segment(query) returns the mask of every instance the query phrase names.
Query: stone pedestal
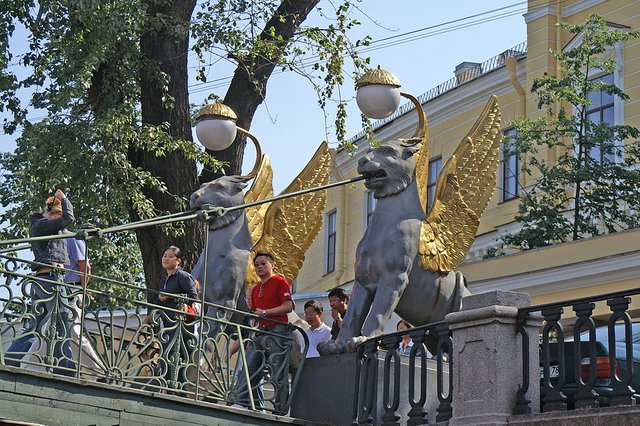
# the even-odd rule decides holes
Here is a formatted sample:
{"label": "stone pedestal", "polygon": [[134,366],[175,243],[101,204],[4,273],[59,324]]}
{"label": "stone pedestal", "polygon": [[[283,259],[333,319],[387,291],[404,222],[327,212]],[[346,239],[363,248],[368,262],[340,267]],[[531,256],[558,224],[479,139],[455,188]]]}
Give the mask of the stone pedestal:
{"label": "stone pedestal", "polygon": [[[449,314],[445,318],[452,332],[454,353],[452,371],[454,380],[453,387],[453,418],[449,421],[449,425],[473,425],[488,424],[495,425],[506,424],[515,407],[517,391],[522,383],[523,360],[522,339],[517,333],[516,320],[519,308],[530,306],[530,298],[527,294],[502,291],[498,290],[466,297],[463,301],[463,311]],[[533,412],[539,411],[539,365],[538,332],[541,322],[540,318],[536,317],[528,320],[522,325],[529,338],[529,352],[530,360],[528,369],[530,381],[526,398],[530,400]]]}
{"label": "stone pedestal", "polygon": [[290,417],[306,419],[325,424],[346,425],[351,423],[353,414],[356,367],[356,358],[355,353],[328,355],[305,360],[291,406]]}

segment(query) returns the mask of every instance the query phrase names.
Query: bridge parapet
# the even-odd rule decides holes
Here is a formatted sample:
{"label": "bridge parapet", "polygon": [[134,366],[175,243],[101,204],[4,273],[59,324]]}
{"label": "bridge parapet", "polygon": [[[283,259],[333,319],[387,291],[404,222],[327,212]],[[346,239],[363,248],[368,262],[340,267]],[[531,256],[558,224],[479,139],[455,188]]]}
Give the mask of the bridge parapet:
{"label": "bridge parapet", "polygon": [[93,424],[98,425],[165,425],[170,424],[193,425],[278,425],[282,424],[311,425],[311,423],[289,417],[231,407],[203,401],[194,401],[176,396],[148,392],[130,388],[116,387],[89,381],[67,378],[44,372],[32,372],[10,367],[0,366],[0,423],[10,424],[14,421],[24,424],[40,424],[65,426]]}

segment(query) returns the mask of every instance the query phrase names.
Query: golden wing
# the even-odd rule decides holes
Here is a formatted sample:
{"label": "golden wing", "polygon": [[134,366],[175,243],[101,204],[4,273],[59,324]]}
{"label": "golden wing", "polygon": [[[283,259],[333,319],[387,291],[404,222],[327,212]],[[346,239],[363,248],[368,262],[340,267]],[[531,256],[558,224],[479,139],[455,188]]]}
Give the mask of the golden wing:
{"label": "golden wing", "polygon": [[429,154],[428,133],[422,139],[421,145],[419,151],[414,154],[415,164],[415,178],[417,183],[420,202],[425,211],[427,207],[427,195],[429,163]]}
{"label": "golden wing", "polygon": [[436,191],[434,203],[426,219],[422,224],[419,247],[421,268],[437,272],[447,272],[455,268],[464,258],[474,240],[480,218],[494,191],[496,184],[496,174],[499,157],[499,151],[501,139],[500,114],[496,96],[492,96],[478,120],[443,168],[436,184]]}
{"label": "golden wing", "polygon": [[[273,197],[273,173],[269,158],[266,154],[262,156],[261,164],[251,187],[245,194],[244,199],[245,203],[249,203]],[[266,203],[253,206],[245,209],[250,235],[253,242],[258,241],[262,236],[264,220],[265,215],[269,207],[270,203]],[[259,280],[255,272],[252,259],[250,259],[247,268],[247,282],[258,282]]]}
{"label": "golden wing", "polygon": [[[268,252],[274,255],[276,262],[276,272],[291,282],[296,278],[301,267],[307,250],[316,237],[322,226],[322,217],[326,203],[326,189],[275,201],[270,205],[265,217],[262,237],[254,244],[253,252]],[[323,142],[307,165],[285,190],[283,194],[323,185],[329,183],[329,174],[328,170],[331,159],[327,143]]]}
{"label": "golden wing", "polygon": [[427,201],[427,197],[429,162],[429,145],[428,126],[426,114],[419,100],[412,95],[403,92],[400,94],[412,102],[418,115],[418,120],[414,134],[410,139],[404,141],[414,144],[419,143],[421,144],[419,151],[414,154],[415,168],[415,178],[417,182],[420,201],[422,206],[426,211]]}

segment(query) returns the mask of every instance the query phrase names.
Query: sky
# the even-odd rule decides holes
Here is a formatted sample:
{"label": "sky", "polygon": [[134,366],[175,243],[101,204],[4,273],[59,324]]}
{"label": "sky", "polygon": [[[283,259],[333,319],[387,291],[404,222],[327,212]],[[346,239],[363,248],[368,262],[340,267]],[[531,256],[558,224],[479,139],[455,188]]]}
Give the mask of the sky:
{"label": "sky", "polygon": [[[379,65],[399,78],[403,90],[417,96],[453,77],[455,66],[464,61],[482,62],[526,40],[526,26],[523,16],[528,3],[511,0],[493,0],[485,2],[474,0],[459,0],[455,2],[424,0],[398,0],[394,2],[370,0],[359,4],[369,17],[360,17],[362,24],[358,30],[360,34],[369,34],[376,41],[430,27],[436,27],[407,36],[371,44],[371,66]],[[317,103],[317,96],[307,81],[290,73],[273,75],[268,82],[266,101],[258,108],[250,131],[260,140],[263,151],[269,155],[274,172],[274,188],[277,194],[286,187],[307,163],[321,142],[326,139],[332,147],[338,147],[333,127],[327,128],[326,123],[332,125],[334,117],[329,115],[327,122]],[[343,98],[349,99],[347,123],[347,139],[361,131],[360,114],[355,101],[354,81],[350,79],[341,91]],[[503,10],[442,26],[437,25],[501,8],[511,6]],[[248,171],[255,160],[255,153],[247,151],[243,171]],[[487,22],[474,24],[474,20]],[[388,47],[382,47],[386,44],[395,44]],[[405,42],[408,37],[415,40]]]}
{"label": "sky", "polygon": [[[360,20],[361,24],[354,33],[354,39],[370,34],[373,42],[362,55],[371,57],[371,66],[379,65],[401,79],[402,90],[417,96],[453,77],[454,66],[464,61],[482,62],[526,40],[526,26],[522,15],[526,12],[527,1],[495,0],[484,2],[476,0],[458,0],[454,3],[430,0],[398,0],[391,2],[376,0],[353,0],[363,11],[353,16]],[[275,72],[268,81],[266,100],[257,110],[250,132],[260,140],[263,152],[269,154],[274,172],[274,188],[277,194],[286,187],[304,167],[322,141],[327,140],[331,147],[338,147],[332,124],[334,120],[333,111],[330,107],[326,118],[317,103],[317,95],[307,80],[295,74]],[[233,68],[224,66],[211,71],[208,78],[219,83],[199,84],[193,76],[190,83],[190,103],[202,103],[211,92],[223,97]],[[345,85],[339,90],[343,99],[348,100],[347,138],[354,136],[361,130],[360,116],[355,101],[354,83],[349,76]],[[0,134],[0,150],[13,150],[16,136]],[[255,160],[253,148],[248,144],[243,172],[247,173]],[[195,70],[195,55],[190,54],[190,69]],[[317,15],[311,15],[307,22],[312,24],[318,21]],[[34,112],[29,118],[37,117],[39,112]],[[327,0],[322,0],[321,5],[327,6]]]}

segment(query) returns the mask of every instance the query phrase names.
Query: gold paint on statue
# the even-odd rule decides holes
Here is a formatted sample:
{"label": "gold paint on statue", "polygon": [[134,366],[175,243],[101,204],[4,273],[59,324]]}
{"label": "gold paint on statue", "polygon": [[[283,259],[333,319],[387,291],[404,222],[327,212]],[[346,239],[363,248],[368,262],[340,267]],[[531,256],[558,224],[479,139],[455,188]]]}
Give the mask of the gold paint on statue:
{"label": "gold paint on statue", "polygon": [[262,161],[264,158],[262,154],[262,150],[259,142],[256,137],[249,132],[243,129],[244,128],[237,127],[237,131],[242,134],[248,137],[254,144],[256,151],[256,161],[251,171],[246,175],[240,177],[249,179],[255,177],[259,171],[261,167]]}
{"label": "gold paint on statue", "polygon": [[[273,188],[273,171],[268,156],[265,154],[262,159],[261,163],[251,187],[245,194],[244,199],[245,203],[249,203],[273,197],[274,193]],[[271,203],[263,203],[245,209],[250,235],[253,242],[258,241],[261,235],[264,223],[264,217]],[[246,282],[253,283],[260,281],[255,272],[252,258],[250,258],[247,267]]]}
{"label": "gold paint on statue", "polygon": [[210,104],[203,107],[198,113],[196,117],[196,121],[197,121],[203,118],[224,118],[229,119],[235,121],[237,120],[237,116],[231,108],[224,104],[220,101]]}
{"label": "gold paint on statue", "polygon": [[415,132],[412,138],[406,140],[407,143],[415,144],[420,143],[420,150],[414,156],[416,167],[416,174],[415,178],[417,183],[419,196],[421,204],[426,211],[427,205],[428,167],[429,161],[429,141],[427,119],[425,112],[417,98],[407,93],[401,92],[401,96],[405,97],[413,103],[418,114],[418,121]]}
{"label": "gold paint on statue", "polygon": [[[326,205],[326,189],[276,201],[247,209],[246,213],[249,224],[249,229],[254,246],[251,252],[269,252],[276,258],[276,272],[291,282],[296,278],[304,261],[305,253],[319,232],[322,226],[324,209]],[[282,193],[289,193],[330,183],[328,170],[331,159],[327,143],[323,142],[307,165],[286,189]],[[273,196],[272,178],[273,174],[269,161],[266,157],[251,188],[245,196],[245,203]],[[252,257],[247,268],[247,283],[255,283],[260,281],[255,272]]]}
{"label": "gold paint on statue", "polygon": [[[464,258],[475,238],[481,215],[488,203],[495,189],[500,144],[502,139],[500,124],[500,113],[496,96],[492,96],[481,115],[470,131],[444,166],[438,178],[433,205],[426,219],[422,223],[419,247],[421,268],[437,272],[447,272],[455,268]],[[416,170],[416,178],[426,184],[428,175],[428,161],[419,160],[420,168]]]}
{"label": "gold paint on statue", "polygon": [[378,65],[378,67],[374,69],[369,70],[356,81],[356,88],[358,88],[369,85],[376,84],[392,86],[399,87],[401,86],[399,79],[389,72],[383,69]]}

